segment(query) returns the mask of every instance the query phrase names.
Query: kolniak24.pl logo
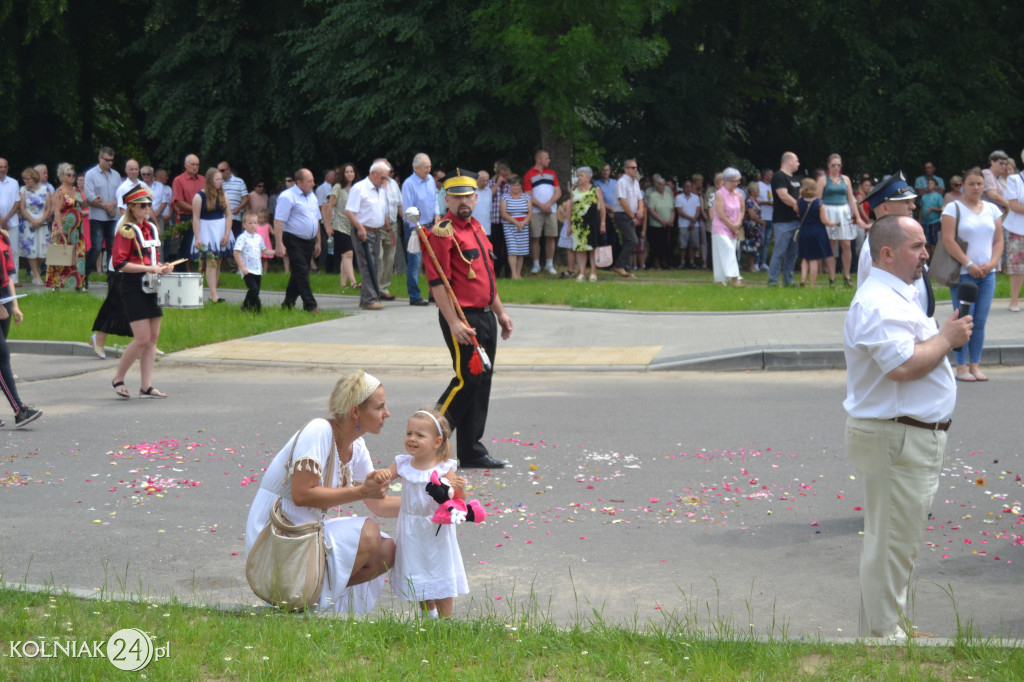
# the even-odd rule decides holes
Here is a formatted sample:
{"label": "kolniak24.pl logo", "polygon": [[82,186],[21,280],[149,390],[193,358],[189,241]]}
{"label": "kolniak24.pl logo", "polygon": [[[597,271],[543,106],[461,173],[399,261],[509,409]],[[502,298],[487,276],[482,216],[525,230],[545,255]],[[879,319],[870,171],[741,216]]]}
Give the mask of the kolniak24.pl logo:
{"label": "kolniak24.pl logo", "polygon": [[114,633],[107,641],[39,640],[9,641],[7,655],[13,658],[106,658],[118,669],[126,671],[136,671],[144,668],[151,662],[170,656],[170,642],[157,647],[144,631],[137,629],[122,629]]}

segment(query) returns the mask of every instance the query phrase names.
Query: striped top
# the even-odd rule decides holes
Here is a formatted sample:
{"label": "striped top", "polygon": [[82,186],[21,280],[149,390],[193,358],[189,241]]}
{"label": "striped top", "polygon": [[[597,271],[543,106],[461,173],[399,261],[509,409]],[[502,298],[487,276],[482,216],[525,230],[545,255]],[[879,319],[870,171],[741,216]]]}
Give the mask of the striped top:
{"label": "striped top", "polygon": [[[523,192],[518,198],[514,198],[509,194],[502,195],[502,199],[505,203],[506,212],[511,216],[515,217],[526,216],[531,202],[531,194]],[[511,227],[516,227],[511,223],[503,221],[503,225]]]}

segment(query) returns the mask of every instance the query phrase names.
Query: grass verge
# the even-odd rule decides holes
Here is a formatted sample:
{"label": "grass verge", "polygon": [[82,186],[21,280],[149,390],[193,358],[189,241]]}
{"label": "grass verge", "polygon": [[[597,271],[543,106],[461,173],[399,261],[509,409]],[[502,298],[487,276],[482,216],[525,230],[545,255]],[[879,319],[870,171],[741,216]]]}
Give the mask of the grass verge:
{"label": "grass verge", "polygon": [[[349,680],[414,679],[506,680],[651,679],[877,680],[1024,679],[1024,651],[964,633],[945,647],[905,646],[880,647],[857,641],[846,643],[754,636],[734,631],[720,623],[696,631],[689,616],[665,615],[661,621],[626,628],[607,624],[597,615],[571,626],[557,626],[535,612],[509,616],[495,613],[473,621],[423,621],[383,612],[361,619],[339,619],[281,613],[265,608],[225,611],[181,603],[109,598],[81,599],[56,591],[32,593],[0,585],[0,679],[109,679],[120,672],[104,657],[74,658],[58,653],[55,641],[74,649],[84,642],[105,641],[123,627],[144,630],[157,648],[168,646],[166,658],[152,661],[139,673],[147,679],[278,679]],[[31,640],[54,655],[50,658],[17,656]]]}
{"label": "grass verge", "polygon": [[[699,270],[638,271],[636,280],[625,280],[612,273],[600,271],[598,283],[581,282],[547,274],[525,275],[523,280],[499,279],[498,287],[503,303],[559,305],[583,308],[671,312],[760,311],[848,307],[856,290],[841,283],[834,287],[828,287],[827,277],[820,279],[816,288],[767,288],[767,273],[743,273],[747,287],[740,289],[715,285],[711,271]],[[310,277],[314,294],[356,294],[354,290],[340,290],[338,275],[318,274]],[[264,274],[262,284],[263,290],[284,291],[289,277],[281,271]],[[390,291],[401,298],[406,296],[406,277],[396,274],[392,280]],[[997,277],[995,298],[1009,297],[1009,279],[1000,273]],[[245,289],[237,274],[224,273],[220,285],[225,288]],[[934,287],[937,300],[950,300],[949,290],[945,287]],[[426,292],[425,278],[420,277],[420,290]]]}
{"label": "grass verge", "polygon": [[[226,304],[208,304],[202,309],[165,309],[162,320],[159,346],[162,351],[169,352],[337,318],[342,313],[327,311],[315,317],[299,309],[286,310],[278,306],[266,306],[260,314],[242,312],[237,305]],[[26,320],[20,325],[11,325],[9,338],[13,339],[87,342],[94,320],[103,300],[94,296],[65,291],[61,292],[33,292],[18,302]],[[110,336],[107,345],[126,344],[127,338]]]}

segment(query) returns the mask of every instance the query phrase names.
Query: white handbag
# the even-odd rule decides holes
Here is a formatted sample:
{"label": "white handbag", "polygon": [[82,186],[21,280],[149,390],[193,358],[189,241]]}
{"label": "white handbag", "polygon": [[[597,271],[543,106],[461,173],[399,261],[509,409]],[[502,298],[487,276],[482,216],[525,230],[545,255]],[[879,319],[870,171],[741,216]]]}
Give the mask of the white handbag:
{"label": "white handbag", "polygon": [[[326,556],[327,551],[322,520],[296,525],[283,513],[281,498],[277,498],[271,510],[269,520],[252,547],[246,562],[246,578],[253,592],[263,600],[285,611],[303,611],[317,604],[325,582],[331,585]],[[329,485],[332,480],[337,453],[332,437],[332,449],[324,480]],[[286,467],[290,468],[296,444],[302,431],[301,429],[294,440]]]}

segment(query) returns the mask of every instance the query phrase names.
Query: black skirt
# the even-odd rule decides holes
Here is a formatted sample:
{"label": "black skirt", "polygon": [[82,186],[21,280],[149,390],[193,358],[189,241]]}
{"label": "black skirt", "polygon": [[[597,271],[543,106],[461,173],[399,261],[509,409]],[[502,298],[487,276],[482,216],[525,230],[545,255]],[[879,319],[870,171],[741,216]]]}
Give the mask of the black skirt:
{"label": "black skirt", "polygon": [[142,289],[142,273],[120,273],[120,292],[125,314],[130,322],[162,317],[162,311],[158,304],[158,297],[156,293],[145,293]]}
{"label": "black skirt", "polygon": [[121,336],[134,337],[130,325],[130,321],[125,312],[120,291],[120,284],[122,273],[116,271],[108,272],[107,295],[94,321],[91,331]]}

